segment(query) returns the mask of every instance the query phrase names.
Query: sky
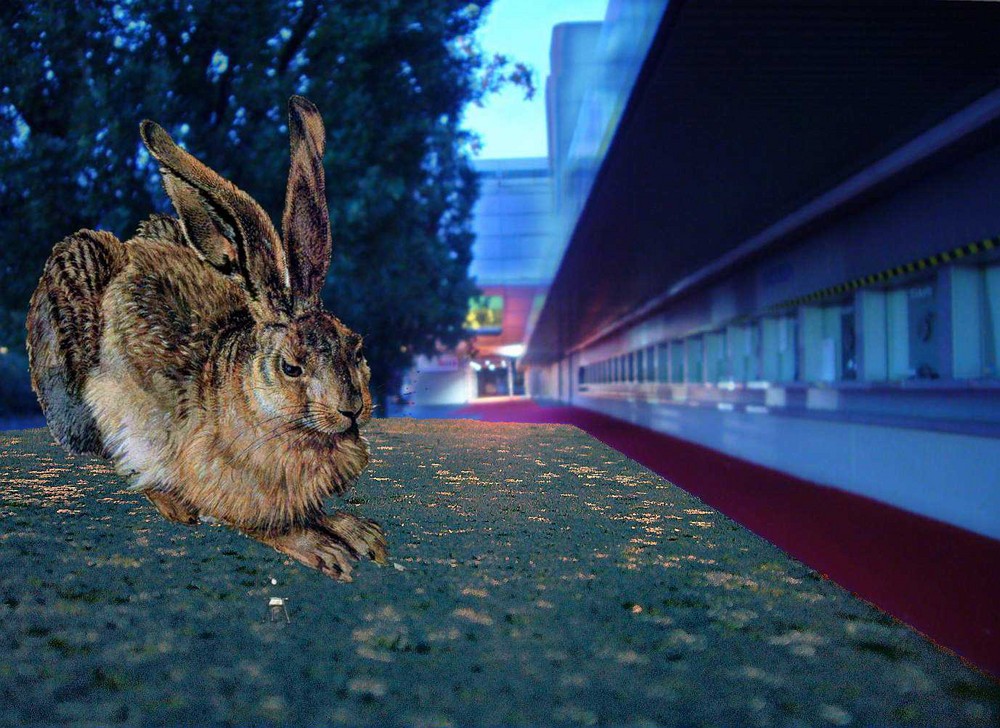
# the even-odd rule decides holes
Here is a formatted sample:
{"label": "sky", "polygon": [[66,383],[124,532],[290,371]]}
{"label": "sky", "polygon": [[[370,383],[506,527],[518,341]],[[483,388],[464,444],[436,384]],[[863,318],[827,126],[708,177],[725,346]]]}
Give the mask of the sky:
{"label": "sky", "polygon": [[476,37],[487,54],[502,53],[517,61],[525,62],[534,69],[537,91],[533,100],[525,101],[522,89],[511,88],[486,100],[484,108],[469,106],[465,116],[465,127],[481,135],[483,146],[477,158],[486,159],[521,157],[544,157],[548,154],[545,115],[545,80],[549,72],[549,50],[553,25],[564,22],[603,20],[609,0],[494,0]]}

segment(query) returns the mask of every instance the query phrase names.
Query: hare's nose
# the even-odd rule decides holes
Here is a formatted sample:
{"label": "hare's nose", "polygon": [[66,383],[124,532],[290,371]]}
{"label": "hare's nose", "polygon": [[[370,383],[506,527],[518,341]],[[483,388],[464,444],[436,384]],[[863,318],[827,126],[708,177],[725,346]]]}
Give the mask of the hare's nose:
{"label": "hare's nose", "polygon": [[357,418],[360,414],[362,409],[360,406],[357,411],[342,410],[338,410],[338,412],[346,417],[350,418],[352,424],[356,422]]}

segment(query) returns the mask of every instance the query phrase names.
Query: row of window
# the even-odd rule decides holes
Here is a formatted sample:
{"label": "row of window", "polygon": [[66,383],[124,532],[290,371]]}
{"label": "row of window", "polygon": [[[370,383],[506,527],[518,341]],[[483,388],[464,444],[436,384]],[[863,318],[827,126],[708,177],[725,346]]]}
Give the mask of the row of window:
{"label": "row of window", "polygon": [[797,310],[655,344],[579,367],[578,384],[653,383],[704,383],[762,381],[780,382],[893,381],[908,379],[961,379],[998,377],[1000,357],[1000,265],[974,267],[948,267],[932,278],[891,289],[863,289],[848,299],[824,305],[800,306]]}

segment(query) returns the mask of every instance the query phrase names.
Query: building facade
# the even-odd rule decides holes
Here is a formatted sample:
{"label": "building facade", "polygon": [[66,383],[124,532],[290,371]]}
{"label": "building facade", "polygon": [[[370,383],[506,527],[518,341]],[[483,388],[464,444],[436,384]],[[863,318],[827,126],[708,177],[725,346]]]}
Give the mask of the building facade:
{"label": "building facade", "polygon": [[986,4],[930,4],[903,16],[876,6],[850,13],[826,5],[729,7],[712,1],[669,4],[585,203],[527,349],[528,387],[533,395],[599,411],[816,482],[861,494],[983,534],[1000,537],[1000,228],[1000,55],[983,28],[1000,26],[1000,8]]}
{"label": "building facade", "polygon": [[523,377],[517,366],[517,357],[522,355],[530,327],[536,319],[559,258],[552,245],[554,225],[552,179],[547,158],[478,160],[475,164],[482,191],[473,212],[473,229],[476,235],[470,272],[483,292],[479,300],[471,302],[466,327],[477,335],[471,345],[430,358],[420,357],[405,378],[404,389],[407,400],[417,406],[452,405],[464,403],[479,397],[524,393]]}

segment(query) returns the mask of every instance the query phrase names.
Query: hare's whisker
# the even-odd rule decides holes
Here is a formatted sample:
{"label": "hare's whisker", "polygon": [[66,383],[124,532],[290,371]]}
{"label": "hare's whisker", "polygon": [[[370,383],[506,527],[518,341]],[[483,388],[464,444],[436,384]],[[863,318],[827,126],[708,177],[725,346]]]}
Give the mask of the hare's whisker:
{"label": "hare's whisker", "polygon": [[233,460],[237,462],[243,460],[245,456],[255,451],[268,442],[287,433],[292,431],[299,426],[301,418],[294,418],[285,420],[269,431],[251,441]]}

